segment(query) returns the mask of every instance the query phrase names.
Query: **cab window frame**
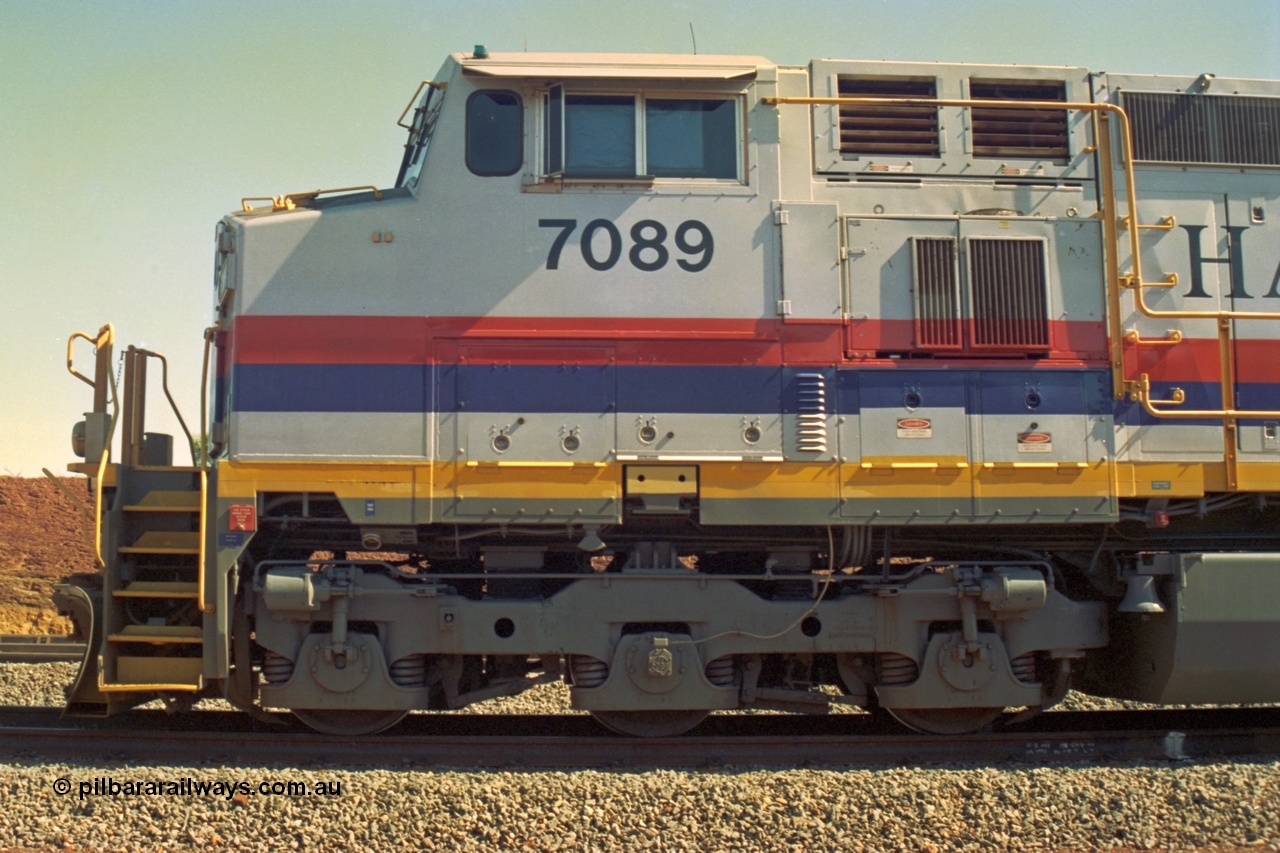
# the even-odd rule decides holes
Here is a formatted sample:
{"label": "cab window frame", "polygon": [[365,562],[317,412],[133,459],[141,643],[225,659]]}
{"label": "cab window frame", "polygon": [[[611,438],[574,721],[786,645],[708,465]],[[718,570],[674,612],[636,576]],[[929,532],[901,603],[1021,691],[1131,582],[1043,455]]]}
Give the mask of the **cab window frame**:
{"label": "cab window frame", "polygon": [[[554,83],[545,91],[541,113],[542,129],[540,136],[542,174],[545,178],[578,183],[607,183],[628,182],[692,184],[706,183],[722,186],[746,184],[746,143],[745,112],[742,92],[690,92],[661,87],[649,89],[582,89]],[[614,108],[623,100],[630,101],[629,127],[615,137],[615,142],[622,140],[628,129],[634,139],[625,150],[620,144],[616,147],[630,155],[630,165],[624,169],[621,158],[607,168],[595,170],[575,168],[572,148],[576,143],[571,126],[573,107],[588,107],[593,103]],[[685,169],[669,165],[655,176],[649,148],[671,142],[654,138],[654,111],[680,103],[704,105],[701,117],[692,110],[687,112],[702,123],[698,130],[705,134],[701,163]],[[727,106],[727,114],[713,115]]]}
{"label": "cab window frame", "polygon": [[[507,177],[523,171],[525,155],[524,147],[524,100],[520,93],[509,89],[481,89],[470,94],[467,98],[464,149],[466,166],[471,173],[480,177]],[[487,117],[478,111],[483,105],[482,97],[502,107],[515,106],[514,115],[500,116],[495,113]],[[506,138],[494,135],[478,136],[478,123],[486,119],[505,122],[502,127],[490,129],[509,134]],[[509,97],[514,103],[499,105],[495,96]]]}

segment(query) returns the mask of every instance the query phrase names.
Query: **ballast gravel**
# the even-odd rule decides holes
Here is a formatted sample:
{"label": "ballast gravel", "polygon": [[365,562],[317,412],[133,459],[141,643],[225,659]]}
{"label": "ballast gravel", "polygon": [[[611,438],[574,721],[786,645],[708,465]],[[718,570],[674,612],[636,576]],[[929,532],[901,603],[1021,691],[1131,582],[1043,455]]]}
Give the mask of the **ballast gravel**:
{"label": "ballast gravel", "polygon": [[[827,851],[1166,850],[1280,850],[1280,762],[1275,755],[1228,763],[1198,762],[1132,762],[1039,768],[1021,765],[769,770],[730,767],[690,772],[634,769],[539,772],[512,770],[439,771],[407,761],[400,767],[354,771],[335,766],[148,766],[109,761],[63,763],[27,756],[0,756],[0,848],[82,851],[226,850],[737,851],[823,850]],[[57,705],[76,668],[73,664],[4,665],[0,665],[0,704]],[[549,686],[479,709],[534,713],[563,708],[564,689]],[[1097,701],[1073,696],[1076,708]]]}

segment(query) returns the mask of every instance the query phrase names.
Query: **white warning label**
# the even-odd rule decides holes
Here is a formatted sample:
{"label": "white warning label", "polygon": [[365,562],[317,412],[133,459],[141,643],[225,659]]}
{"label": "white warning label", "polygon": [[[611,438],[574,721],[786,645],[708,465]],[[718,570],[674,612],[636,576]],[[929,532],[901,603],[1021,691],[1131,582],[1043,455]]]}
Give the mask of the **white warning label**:
{"label": "white warning label", "polygon": [[1049,453],[1053,450],[1051,434],[1043,432],[1033,432],[1018,433],[1017,440],[1017,449],[1019,453]]}
{"label": "white warning label", "polygon": [[923,418],[902,418],[897,420],[896,437],[900,439],[931,439],[933,435],[931,420]]}

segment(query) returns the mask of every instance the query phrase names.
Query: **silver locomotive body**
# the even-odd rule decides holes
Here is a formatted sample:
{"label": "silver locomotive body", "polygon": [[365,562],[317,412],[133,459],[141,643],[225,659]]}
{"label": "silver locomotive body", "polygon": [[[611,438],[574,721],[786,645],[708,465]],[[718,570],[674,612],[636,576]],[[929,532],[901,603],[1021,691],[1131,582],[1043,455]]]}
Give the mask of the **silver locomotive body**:
{"label": "silver locomotive body", "polygon": [[[916,729],[962,733],[986,725],[1007,707],[1046,708],[1075,687],[1158,702],[1277,701],[1280,668],[1261,651],[1280,642],[1280,545],[1271,495],[1280,490],[1280,388],[1265,366],[1277,343],[1280,85],[1263,81],[1106,76],[1085,69],[833,61],[784,68],[757,56],[453,55],[407,108],[409,137],[395,186],[253,198],[219,224],[208,436],[193,467],[176,469],[136,422],[113,458],[106,399],[87,420],[86,471],[105,495],[104,593],[64,592],[96,638],[72,704],[113,709],[153,696],[219,692],[243,707],[289,707],[315,727],[340,733],[386,727],[412,709],[456,707],[565,677],[574,704],[627,734],[676,734],[715,710],[757,705],[821,713],[834,702],[884,708]],[[190,515],[157,509],[167,493],[192,493]]]}

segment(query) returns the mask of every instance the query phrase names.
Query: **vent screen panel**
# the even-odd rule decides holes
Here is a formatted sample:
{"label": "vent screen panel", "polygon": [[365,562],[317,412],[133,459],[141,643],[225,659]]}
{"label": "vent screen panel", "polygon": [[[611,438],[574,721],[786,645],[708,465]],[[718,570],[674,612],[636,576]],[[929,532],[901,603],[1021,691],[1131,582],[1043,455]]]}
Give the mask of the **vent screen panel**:
{"label": "vent screen panel", "polygon": [[914,249],[915,305],[916,309],[915,332],[917,345],[922,348],[935,349],[960,349],[963,345],[960,315],[960,299],[956,260],[956,241],[951,238],[936,238],[914,237]]}
{"label": "vent screen panel", "polygon": [[1050,341],[1048,315],[1044,243],[1039,240],[995,239],[970,238],[968,244],[972,319],[971,323],[973,346],[980,348],[1031,350],[1048,349]]}
{"label": "vent screen panel", "polygon": [[1275,166],[1280,164],[1280,98],[1225,95],[1124,92],[1121,103],[1131,119],[1135,160],[1153,162]]}
{"label": "vent screen panel", "polygon": [[[1022,158],[1066,161],[1069,157],[1067,111],[1041,108],[986,108],[975,106],[970,108],[970,115],[974,156],[980,158]],[[982,100],[1029,101],[1065,101],[1065,82],[1010,82],[970,80],[970,98]]]}
{"label": "vent screen panel", "polygon": [[801,452],[826,453],[828,449],[826,379],[822,373],[799,373],[797,377],[798,401],[798,448]]}
{"label": "vent screen panel", "polygon": [[[882,105],[840,105],[839,110],[840,153],[847,156],[882,155],[939,157],[940,153],[938,110],[935,106],[890,104]],[[840,97],[895,98],[936,98],[936,84],[933,79],[921,80],[882,78],[858,78],[841,75],[838,79],[838,93]]]}

